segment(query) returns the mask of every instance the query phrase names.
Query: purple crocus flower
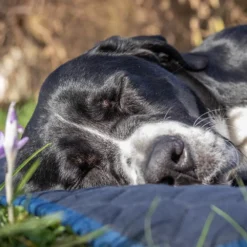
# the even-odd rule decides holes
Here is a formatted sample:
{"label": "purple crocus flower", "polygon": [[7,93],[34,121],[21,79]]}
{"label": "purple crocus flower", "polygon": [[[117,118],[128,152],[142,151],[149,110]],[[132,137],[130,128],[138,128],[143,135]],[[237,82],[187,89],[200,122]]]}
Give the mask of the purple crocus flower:
{"label": "purple crocus flower", "polygon": [[27,143],[29,137],[25,137],[19,140],[18,137],[18,133],[23,133],[23,129],[18,123],[18,121],[15,109],[15,104],[16,103],[12,102],[9,107],[9,108],[6,121],[5,130],[5,136],[1,131],[0,134],[0,159],[4,157],[11,156],[12,159],[15,159],[18,151],[21,148]]}
{"label": "purple crocus flower", "polygon": [[19,126],[17,117],[15,109],[15,104],[16,103],[12,102],[9,107],[6,121],[5,130],[5,137],[1,131],[0,136],[0,158],[4,157],[5,155],[7,163],[7,167],[5,177],[6,198],[8,206],[8,218],[10,223],[14,223],[14,211],[12,202],[13,198],[13,173],[15,165],[16,158],[18,150],[24,146],[28,140],[28,137],[25,137],[19,140],[18,135],[18,133],[23,132],[23,129]]}

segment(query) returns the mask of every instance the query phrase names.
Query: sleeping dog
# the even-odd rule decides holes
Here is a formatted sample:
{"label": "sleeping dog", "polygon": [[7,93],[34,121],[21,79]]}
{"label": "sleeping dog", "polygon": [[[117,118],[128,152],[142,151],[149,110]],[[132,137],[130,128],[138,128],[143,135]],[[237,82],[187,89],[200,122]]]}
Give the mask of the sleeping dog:
{"label": "sleeping dog", "polygon": [[[53,143],[39,155],[40,166],[26,187],[27,191],[55,189],[71,189],[109,185],[132,185],[150,183],[164,183],[172,185],[203,184],[232,184],[236,175],[245,178],[244,172],[246,168],[244,156],[236,146],[240,144],[235,130],[241,125],[236,119],[242,118],[241,108],[247,99],[247,92],[245,84],[245,72],[247,68],[247,26],[232,27],[210,37],[200,46],[188,53],[182,54],[168,44],[162,36],[141,36],[130,38],[112,37],[99,43],[93,48],[82,55],[66,63],[51,73],[42,86],[37,107],[23,135],[30,138],[29,143],[19,152],[18,165],[38,149],[48,143]],[[28,165],[17,178],[17,182],[28,168]]]}

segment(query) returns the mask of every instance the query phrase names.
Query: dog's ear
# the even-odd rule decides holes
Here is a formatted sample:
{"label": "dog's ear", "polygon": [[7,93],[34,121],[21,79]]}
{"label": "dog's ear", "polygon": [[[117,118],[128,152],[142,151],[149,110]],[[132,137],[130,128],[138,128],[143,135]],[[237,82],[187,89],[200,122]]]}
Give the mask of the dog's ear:
{"label": "dog's ear", "polygon": [[171,70],[175,70],[182,67],[183,68],[190,71],[199,71],[204,69],[207,65],[207,58],[202,56],[198,56],[187,54],[182,55],[175,48],[168,44],[165,38],[159,35],[153,36],[138,36],[130,38],[124,38],[117,36],[113,36],[103,41],[98,43],[95,47],[88,51],[89,54],[121,54],[137,56],[158,63],[163,66]]}
{"label": "dog's ear", "polygon": [[191,67],[195,68],[195,70],[199,71],[204,70],[207,66],[209,61],[208,60],[207,56],[203,55],[204,54],[194,53],[185,53],[183,54],[182,55],[183,59],[189,64],[190,64]]}

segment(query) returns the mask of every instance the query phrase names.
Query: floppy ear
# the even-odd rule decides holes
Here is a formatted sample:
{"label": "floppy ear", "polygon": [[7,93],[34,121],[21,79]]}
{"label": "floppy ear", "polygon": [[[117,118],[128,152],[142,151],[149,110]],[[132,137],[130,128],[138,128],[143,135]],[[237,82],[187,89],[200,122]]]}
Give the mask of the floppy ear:
{"label": "floppy ear", "polygon": [[175,66],[177,65],[172,64],[173,68],[172,69],[168,68],[168,70],[172,71],[176,76],[182,79],[183,83],[190,87],[199,98],[203,102],[204,106],[210,110],[217,109],[222,109],[222,115],[224,107],[221,100],[217,96],[213,88],[208,85],[205,75],[208,69],[209,65],[209,60],[207,54],[200,52],[191,52],[182,54],[182,56],[187,63],[192,67],[198,69],[193,71],[186,68],[182,70]]}
{"label": "floppy ear", "polygon": [[165,38],[159,35],[153,36],[138,36],[130,38],[124,38],[117,36],[113,36],[103,41],[98,43],[95,47],[88,51],[89,54],[123,54],[137,56],[160,64],[168,69],[172,70],[181,67],[189,71],[199,71],[204,69],[207,65],[207,61],[206,57],[200,56],[202,57],[195,56],[195,57],[187,54],[183,55],[178,52],[175,48],[168,44]]}
{"label": "floppy ear", "polygon": [[208,60],[207,56],[203,55],[204,54],[194,53],[184,53],[186,54],[182,54],[183,59],[185,60],[187,64],[188,64],[196,70],[198,71],[203,70],[207,67],[209,61]]}

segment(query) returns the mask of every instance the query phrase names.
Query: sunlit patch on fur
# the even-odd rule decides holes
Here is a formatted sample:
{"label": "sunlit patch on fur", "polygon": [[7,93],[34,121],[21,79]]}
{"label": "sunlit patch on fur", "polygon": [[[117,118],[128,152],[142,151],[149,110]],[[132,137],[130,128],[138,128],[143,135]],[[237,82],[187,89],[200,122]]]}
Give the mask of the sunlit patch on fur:
{"label": "sunlit patch on fur", "polygon": [[242,106],[244,107],[235,107],[229,110],[228,113],[228,123],[229,127],[230,139],[235,145],[239,147],[239,148],[246,157],[247,155],[247,106]]}

